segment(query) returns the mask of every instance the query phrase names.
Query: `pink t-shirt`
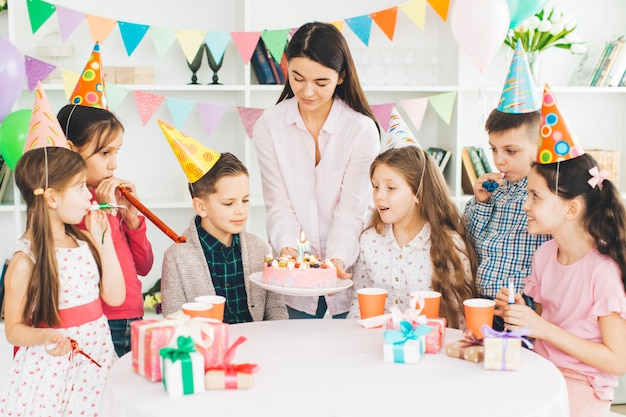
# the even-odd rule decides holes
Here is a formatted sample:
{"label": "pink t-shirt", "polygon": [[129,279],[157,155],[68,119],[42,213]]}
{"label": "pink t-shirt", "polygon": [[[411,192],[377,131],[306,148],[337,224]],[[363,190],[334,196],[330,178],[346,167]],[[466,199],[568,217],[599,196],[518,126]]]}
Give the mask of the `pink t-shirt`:
{"label": "pink t-shirt", "polygon": [[[524,292],[542,306],[542,317],[566,331],[581,338],[602,344],[602,336],[598,318],[616,312],[626,319],[626,297],[621,279],[621,272],[617,264],[608,257],[599,253],[595,248],[576,263],[569,265],[561,265],[557,259],[558,247],[556,241],[551,240],[543,244],[535,253],[532,262],[532,275],[525,279]],[[556,366],[573,370],[586,376],[600,399],[613,400],[613,387],[617,385],[617,377],[609,373],[600,371],[567,354],[548,342],[537,339],[534,345],[536,352],[553,362]]]}

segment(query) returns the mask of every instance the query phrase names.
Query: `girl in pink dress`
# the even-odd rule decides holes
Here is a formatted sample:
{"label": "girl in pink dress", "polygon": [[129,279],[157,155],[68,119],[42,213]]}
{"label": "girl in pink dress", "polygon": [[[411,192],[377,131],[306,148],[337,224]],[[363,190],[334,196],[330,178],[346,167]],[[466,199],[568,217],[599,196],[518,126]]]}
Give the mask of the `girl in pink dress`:
{"label": "girl in pink dress", "polygon": [[[125,292],[123,275],[116,255],[106,217],[102,211],[90,211],[91,195],[86,185],[87,167],[80,155],[66,148],[48,147],[26,151],[16,165],[15,180],[27,205],[27,227],[6,272],[5,329],[8,342],[20,347],[10,367],[6,385],[0,398],[0,416],[61,416],[76,415],[97,416],[108,371],[115,354],[106,317],[103,313],[101,299],[114,306],[124,302]],[[74,227],[85,217],[87,233]]]}
{"label": "girl in pink dress", "polygon": [[503,317],[508,329],[531,328],[530,337],[535,338],[535,351],[553,362],[562,372],[567,383],[570,400],[570,416],[608,416],[618,375],[626,373],[626,212],[616,186],[599,171],[597,162],[587,153],[572,159],[545,165],[535,164],[528,175],[529,196],[523,207],[528,217],[528,231],[533,234],[552,234],[553,239],[543,244],[535,253],[532,264],[532,273],[525,281],[524,293],[533,298],[537,305],[536,312],[526,306],[520,294],[515,294],[515,304],[507,305],[508,292],[505,287],[497,294],[497,306],[505,311]]}

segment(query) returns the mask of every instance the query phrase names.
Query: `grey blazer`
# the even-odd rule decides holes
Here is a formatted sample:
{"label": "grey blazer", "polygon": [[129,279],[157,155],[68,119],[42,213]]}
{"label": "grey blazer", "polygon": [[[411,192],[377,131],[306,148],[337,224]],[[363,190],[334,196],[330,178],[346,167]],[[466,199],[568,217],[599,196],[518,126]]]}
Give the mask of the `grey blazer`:
{"label": "grey blazer", "polygon": [[[196,229],[194,216],[184,234],[187,239],[186,243],[176,243],[169,247],[164,254],[162,269],[162,306],[164,315],[170,314],[181,309],[182,303],[193,302],[195,297],[205,295],[215,295],[215,291],[207,264]],[[268,244],[258,237],[246,232],[241,232],[240,238],[245,285],[249,310],[254,321],[288,319],[287,310],[281,295],[267,291],[250,282],[250,274],[263,271],[264,259],[270,250]]]}

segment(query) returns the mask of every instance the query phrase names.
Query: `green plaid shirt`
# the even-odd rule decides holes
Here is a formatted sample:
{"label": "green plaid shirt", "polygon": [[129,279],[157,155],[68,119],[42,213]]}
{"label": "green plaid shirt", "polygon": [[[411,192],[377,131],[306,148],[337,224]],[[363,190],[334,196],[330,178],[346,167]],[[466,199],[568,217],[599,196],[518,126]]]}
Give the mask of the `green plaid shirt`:
{"label": "green plaid shirt", "polygon": [[203,252],[208,265],[214,287],[217,295],[225,296],[226,300],[224,312],[224,322],[231,324],[253,321],[248,309],[247,294],[244,281],[243,266],[241,252],[240,239],[238,234],[233,235],[231,247],[226,246],[202,228],[200,224],[200,218],[196,217],[196,227]]}

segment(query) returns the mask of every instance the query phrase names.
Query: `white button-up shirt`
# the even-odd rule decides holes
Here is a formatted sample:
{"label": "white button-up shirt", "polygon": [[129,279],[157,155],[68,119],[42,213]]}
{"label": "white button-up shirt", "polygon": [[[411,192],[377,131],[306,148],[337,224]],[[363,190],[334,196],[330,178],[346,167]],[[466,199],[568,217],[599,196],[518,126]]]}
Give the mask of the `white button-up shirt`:
{"label": "white button-up shirt", "polygon": [[[253,136],[262,179],[264,200],[267,212],[266,228],[270,243],[277,255],[283,247],[296,247],[301,227],[311,245],[313,253],[324,259],[342,259],[347,269],[354,263],[358,255],[359,236],[363,229],[368,205],[372,197],[368,170],[380,147],[380,135],[373,120],[353,110],[340,99],[335,98],[329,115],[318,136],[318,144],[321,157],[319,163],[315,166],[315,144],[299,112],[297,100],[292,97],[265,111],[256,123]],[[348,311],[353,291],[344,291],[326,298],[329,310],[334,315]],[[295,309],[315,315],[318,297],[285,297],[288,305]]]}

